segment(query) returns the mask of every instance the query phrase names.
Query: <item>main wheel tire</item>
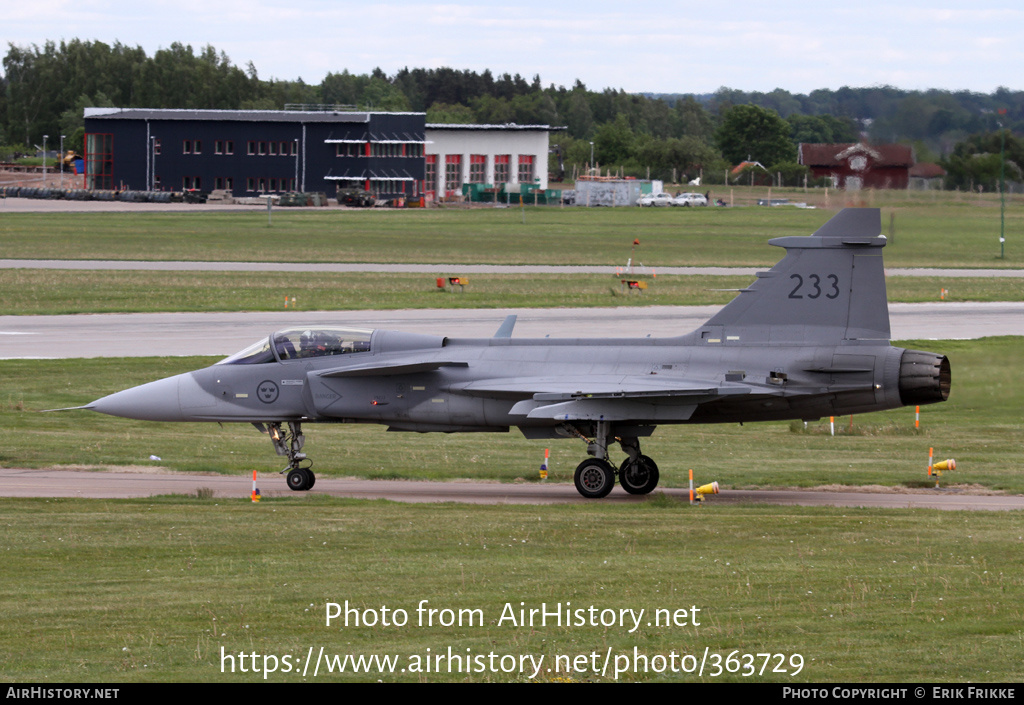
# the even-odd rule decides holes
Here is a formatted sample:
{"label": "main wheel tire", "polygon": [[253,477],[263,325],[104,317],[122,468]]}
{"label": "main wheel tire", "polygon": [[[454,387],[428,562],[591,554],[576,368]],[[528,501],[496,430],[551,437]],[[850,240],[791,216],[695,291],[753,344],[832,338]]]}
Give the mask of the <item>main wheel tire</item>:
{"label": "main wheel tire", "polygon": [[294,491],[303,491],[308,490],[311,486],[310,473],[306,469],[298,468],[290,471],[287,476],[287,483],[289,488]]}
{"label": "main wheel tire", "polygon": [[305,472],[307,472],[309,477],[309,481],[307,489],[312,489],[314,486],[316,481],[316,477],[311,469],[306,469]]}
{"label": "main wheel tire", "polygon": [[634,462],[627,458],[621,465],[619,471],[619,483],[628,493],[638,495],[647,494],[654,490],[658,484],[660,476],[656,463],[649,456],[641,455]]}
{"label": "main wheel tire", "polygon": [[578,491],[583,497],[595,499],[607,496],[615,485],[615,474],[614,467],[606,461],[594,458],[590,458],[580,463],[577,468],[574,475],[574,482]]}

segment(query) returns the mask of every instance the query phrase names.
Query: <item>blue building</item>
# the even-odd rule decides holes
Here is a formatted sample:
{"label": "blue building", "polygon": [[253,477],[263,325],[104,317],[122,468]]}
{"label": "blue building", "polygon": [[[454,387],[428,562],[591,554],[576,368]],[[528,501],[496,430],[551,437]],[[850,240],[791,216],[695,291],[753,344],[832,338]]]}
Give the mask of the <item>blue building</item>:
{"label": "blue building", "polygon": [[357,188],[380,198],[421,196],[424,191],[425,161],[425,113],[302,111],[254,111],[87,108],[85,112],[85,189],[179,191],[224,189],[239,197],[295,191],[322,192],[333,198],[339,189]]}

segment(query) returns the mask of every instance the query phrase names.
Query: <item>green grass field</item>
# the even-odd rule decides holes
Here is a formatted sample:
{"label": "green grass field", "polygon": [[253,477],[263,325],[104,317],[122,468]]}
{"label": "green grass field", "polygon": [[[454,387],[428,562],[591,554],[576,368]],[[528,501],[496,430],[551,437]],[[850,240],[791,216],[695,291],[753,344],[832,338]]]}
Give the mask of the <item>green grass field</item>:
{"label": "green grass field", "polygon": [[[761,266],[775,263],[782,251],[764,245],[770,237],[810,234],[835,212],[830,210],[747,208],[670,209],[529,207],[524,210],[497,208],[462,210],[439,209],[394,211],[330,210],[275,213],[272,227],[263,212],[5,214],[0,223],[0,251],[8,258],[321,262],[625,265],[635,237],[642,243],[633,256],[648,266]],[[1015,204],[1007,210],[1008,247],[1005,259],[999,259],[999,210],[953,202],[884,209],[883,232],[893,235],[885,253],[887,266],[950,267],[1021,267],[1024,260],[1018,237],[1024,217],[1024,207]],[[890,214],[895,214],[895,234],[890,231]]]}
{"label": "green grass field", "polygon": [[[643,505],[521,506],[414,505],[332,499],[314,496],[260,502],[169,497],[144,500],[6,500],[0,532],[5,566],[0,576],[0,677],[9,682],[261,681],[254,668],[278,666],[267,682],[338,681],[527,681],[535,668],[520,670],[516,656],[543,657],[537,681],[598,681],[623,680],[694,682],[1019,682],[1022,678],[1022,577],[1019,567],[1024,515],[1012,513],[737,506],[700,507],[657,499]],[[585,624],[524,626],[500,619],[506,608],[555,608],[555,603],[575,609],[645,610],[639,628]],[[396,672],[342,673],[301,673],[305,657],[322,649],[329,655],[394,655]],[[406,610],[405,626],[326,625],[326,604],[347,602],[362,614]],[[508,672],[446,672],[447,659],[424,673],[423,657],[449,654],[505,656]],[[449,626],[419,624],[416,609],[423,599],[435,610],[480,610]],[[686,626],[656,626],[653,611],[685,610]],[[664,672],[674,653],[678,666],[696,669],[706,650],[721,660],[707,659],[704,674]],[[248,656],[247,673],[240,673],[240,653]],[[221,653],[236,656],[234,674]]]}
{"label": "green grass field", "polygon": [[[0,297],[8,314],[41,315],[85,313],[203,311],[282,311],[287,296],[289,309],[309,311],[325,310],[581,307],[725,304],[735,296],[735,290],[751,284],[752,276],[692,276],[662,275],[641,277],[649,287],[641,294],[624,288],[619,277],[608,275],[531,275],[491,274],[470,276],[467,289],[453,294],[436,287],[435,276],[427,274],[358,273],[335,274],[151,272],[0,269]],[[995,278],[889,277],[887,281],[888,300],[896,302],[938,301],[944,288],[946,301],[1000,301],[1024,299],[1024,278]]]}

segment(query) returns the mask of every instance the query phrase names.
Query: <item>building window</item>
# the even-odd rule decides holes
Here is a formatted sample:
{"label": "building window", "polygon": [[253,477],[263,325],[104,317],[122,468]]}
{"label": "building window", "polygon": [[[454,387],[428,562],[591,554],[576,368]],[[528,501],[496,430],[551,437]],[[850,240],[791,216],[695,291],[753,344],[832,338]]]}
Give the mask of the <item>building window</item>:
{"label": "building window", "polygon": [[462,182],[462,155],[446,155],[445,184],[446,195],[451,195],[460,190]]}
{"label": "building window", "polygon": [[527,183],[532,183],[534,179],[534,155],[520,155],[519,159],[518,180],[520,184]]}
{"label": "building window", "polygon": [[224,182],[224,187],[226,190],[233,191],[233,177],[225,177]]}
{"label": "building window", "polygon": [[251,192],[255,191],[255,179],[252,177],[247,177],[246,182],[246,191]]}
{"label": "building window", "polygon": [[215,141],[214,153],[217,155],[223,154],[223,141],[219,140]]}
{"label": "building window", "polygon": [[267,154],[267,143],[261,140],[258,145],[258,154],[262,156]]}
{"label": "building window", "polygon": [[192,140],[183,140],[183,154],[188,154],[192,153]]}
{"label": "building window", "polygon": [[233,140],[226,140],[225,143],[225,154],[230,155],[234,155],[234,147]]}
{"label": "building window", "polygon": [[247,146],[247,154],[251,156],[257,154],[256,141],[248,141]]}
{"label": "building window", "polygon": [[486,155],[481,155],[475,154],[470,156],[470,164],[469,183],[484,183],[485,179],[486,161]]}
{"label": "building window", "polygon": [[215,177],[215,184],[214,186],[215,190],[219,190],[223,189],[223,178],[221,177]]}
{"label": "building window", "polygon": [[154,155],[161,155],[161,141],[159,138],[155,138],[153,143],[154,147]]}
{"label": "building window", "polygon": [[268,145],[269,155],[273,156],[277,155],[277,142],[270,141]]}
{"label": "building window", "polygon": [[432,154],[425,157],[425,182],[424,186],[425,190],[435,194],[437,190],[437,154]]}
{"label": "building window", "polygon": [[341,157],[356,157],[360,156],[360,149],[361,145],[356,143],[340,143],[336,145],[336,156]]}
{"label": "building window", "polygon": [[193,154],[201,154],[202,150],[202,145],[201,140],[195,140],[193,143]]}
{"label": "building window", "polygon": [[495,184],[501,184],[508,183],[510,175],[509,171],[510,155],[507,154],[503,155],[494,155],[494,180]]}

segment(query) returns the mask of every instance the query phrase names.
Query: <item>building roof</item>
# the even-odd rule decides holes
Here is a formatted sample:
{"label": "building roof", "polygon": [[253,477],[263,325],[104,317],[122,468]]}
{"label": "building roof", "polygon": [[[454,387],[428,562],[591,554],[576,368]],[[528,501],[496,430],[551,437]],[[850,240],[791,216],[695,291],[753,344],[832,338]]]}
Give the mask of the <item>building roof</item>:
{"label": "building roof", "polygon": [[875,167],[910,166],[914,163],[912,147],[894,144],[868,145],[864,143],[826,143],[820,144],[800,143],[798,151],[798,163],[808,166],[827,167],[838,167],[845,166],[848,159],[856,153],[861,153],[872,157]]}
{"label": "building roof", "polygon": [[927,179],[943,177],[947,174],[946,170],[937,164],[925,162],[914,165],[909,171],[909,176],[915,178],[922,178]]}
{"label": "building roof", "polygon": [[368,123],[372,115],[425,115],[425,113],[357,112],[311,111],[239,110],[152,109],[144,108],[105,108],[87,107],[84,111],[84,118],[138,120],[229,121],[254,122],[277,122]]}
{"label": "building roof", "polygon": [[558,127],[538,124],[524,125],[519,125],[514,123],[502,124],[457,124],[435,123],[426,123],[426,129],[437,130],[478,131],[543,131],[547,132],[558,131],[566,131],[567,127]]}

